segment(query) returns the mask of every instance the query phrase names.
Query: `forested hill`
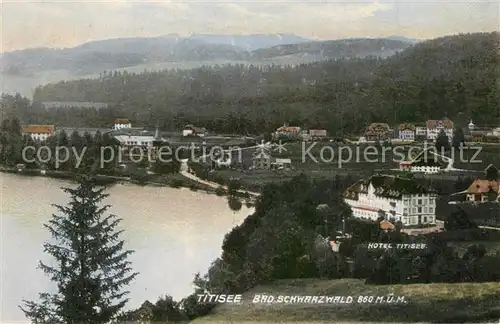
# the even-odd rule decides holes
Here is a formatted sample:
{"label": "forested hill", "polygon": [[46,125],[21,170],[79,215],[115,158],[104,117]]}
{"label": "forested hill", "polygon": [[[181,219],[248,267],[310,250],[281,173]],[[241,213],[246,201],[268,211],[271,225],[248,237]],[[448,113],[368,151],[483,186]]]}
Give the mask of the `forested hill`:
{"label": "forested hill", "polygon": [[[307,127],[324,127],[334,133],[340,129],[345,132],[358,131],[371,121],[384,121],[392,123],[404,121],[419,122],[430,118],[455,117],[459,115],[473,118],[477,124],[500,125],[499,84],[499,33],[476,33],[450,36],[419,43],[387,59],[373,58],[340,60],[301,65],[296,67],[273,66],[265,68],[242,65],[135,74],[121,73],[105,74],[98,80],[83,80],[66,82],[40,87],[35,92],[34,101],[90,101],[115,103],[116,107],[106,114],[132,117],[136,123],[147,122],[150,118],[149,109],[166,121],[165,127],[178,127],[187,121],[210,127],[221,128],[225,131],[239,131],[256,132],[268,130],[284,122],[298,123]],[[72,120],[66,116],[65,122],[85,123],[83,119]],[[48,118],[40,115],[39,119]]]}
{"label": "forested hill", "polygon": [[326,41],[305,42],[296,44],[280,45],[267,48],[258,49],[252,52],[253,58],[269,58],[281,56],[298,54],[303,55],[318,55],[323,57],[338,58],[345,57],[343,58],[363,57],[371,55],[385,57],[412,46],[409,42],[387,39],[344,39],[340,40]]}

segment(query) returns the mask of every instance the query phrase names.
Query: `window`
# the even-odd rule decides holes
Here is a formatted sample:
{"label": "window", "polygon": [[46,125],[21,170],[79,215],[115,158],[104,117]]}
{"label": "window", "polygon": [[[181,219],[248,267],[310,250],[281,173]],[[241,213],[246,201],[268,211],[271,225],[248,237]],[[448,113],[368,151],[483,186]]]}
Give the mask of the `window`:
{"label": "window", "polygon": [[403,214],[406,215],[408,214],[408,208],[404,208]]}
{"label": "window", "polygon": [[418,199],[418,205],[422,205],[422,199]]}
{"label": "window", "polygon": [[413,214],[417,213],[416,212],[416,208],[414,206],[412,209],[411,207],[412,213]]}
{"label": "window", "polygon": [[433,207],[429,207],[429,213],[434,213],[434,208]]}
{"label": "window", "polygon": [[422,213],[422,207],[418,207],[418,212],[419,214]]}

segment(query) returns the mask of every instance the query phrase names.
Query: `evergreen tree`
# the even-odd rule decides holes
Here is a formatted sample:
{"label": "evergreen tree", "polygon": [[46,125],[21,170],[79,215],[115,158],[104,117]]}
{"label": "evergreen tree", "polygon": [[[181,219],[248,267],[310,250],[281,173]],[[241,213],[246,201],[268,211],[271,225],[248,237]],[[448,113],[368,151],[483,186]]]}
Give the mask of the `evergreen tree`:
{"label": "evergreen tree", "polygon": [[66,151],[70,149],[69,145],[70,141],[68,136],[65,130],[61,130],[57,136],[57,143],[56,152],[54,152],[55,156],[57,156],[59,160],[59,164],[58,169],[68,171],[71,167],[71,162],[70,151]]}
{"label": "evergreen tree", "polygon": [[45,225],[52,235],[55,243],[44,243],[44,250],[56,259],[57,266],[52,267],[40,262],[39,267],[58,285],[58,292],[54,294],[40,294],[40,302],[24,301],[21,307],[27,317],[36,323],[106,323],[113,319],[129,300],[124,297],[129,293],[123,289],[138,275],[131,270],[131,262],[127,261],[128,257],[133,251],[123,251],[124,241],[118,238],[122,232],[115,230],[121,220],[114,215],[104,215],[110,206],[99,206],[102,201],[108,195],[103,193],[106,188],[97,188],[94,178],[88,176],[80,179],[77,189],[63,188],[71,197],[70,203],[66,206],[55,206],[62,215],[54,215],[51,221]]}
{"label": "evergreen tree", "polygon": [[499,176],[498,175],[498,170],[495,166],[491,165],[485,170],[485,175],[487,180],[495,181],[498,180]]}
{"label": "evergreen tree", "polygon": [[3,120],[0,129],[1,158],[1,163],[11,166],[17,163],[22,163],[22,156],[23,140],[21,128],[19,120],[15,117],[11,117],[13,118]]}
{"label": "evergreen tree", "polygon": [[452,145],[455,149],[459,149],[464,142],[465,144],[465,136],[463,132],[461,127],[457,127],[454,132],[453,138],[452,141]]}
{"label": "evergreen tree", "polygon": [[447,150],[451,147],[450,146],[449,140],[444,130],[441,130],[438,135],[435,142],[435,146],[438,151],[439,152],[441,152],[443,150]]}

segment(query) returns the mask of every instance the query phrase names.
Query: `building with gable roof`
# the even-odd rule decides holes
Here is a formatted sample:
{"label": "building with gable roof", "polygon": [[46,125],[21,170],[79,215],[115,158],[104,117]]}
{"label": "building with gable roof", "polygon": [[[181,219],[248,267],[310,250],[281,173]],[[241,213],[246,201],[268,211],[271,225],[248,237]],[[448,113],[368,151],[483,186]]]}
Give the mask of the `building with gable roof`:
{"label": "building with gable roof", "polygon": [[300,136],[301,132],[301,128],[297,126],[289,126],[285,123],[284,125],[278,128],[275,133],[275,137],[282,137],[280,136],[291,138],[296,138]]}
{"label": "building with gable roof", "polygon": [[343,197],[345,201],[351,208],[354,217],[369,219],[375,221],[384,213],[386,219],[394,219],[402,222],[404,226],[430,224],[436,224],[435,214],[436,200],[437,194],[433,191],[419,184],[415,179],[389,175],[382,175],[378,174],[372,176],[368,179],[358,181],[349,187],[344,193]]}
{"label": "building with gable roof", "polygon": [[129,119],[125,118],[118,118],[114,120],[114,125],[113,129],[116,130],[125,129],[129,129],[133,126],[132,125]]}
{"label": "building with gable roof", "polygon": [[481,202],[496,201],[499,199],[500,191],[500,182],[494,180],[476,179],[469,187],[466,192],[466,200],[472,202]]}
{"label": "building with gable roof", "polygon": [[33,140],[42,142],[46,140],[55,134],[55,126],[53,125],[27,125],[22,127],[22,134],[30,136]]}
{"label": "building with gable roof", "polygon": [[453,136],[454,126],[453,122],[449,119],[446,118],[442,120],[429,120],[426,122],[427,134],[427,139],[435,141],[437,137],[441,131],[441,130],[445,130],[444,131],[447,136],[450,143],[451,143]]}
{"label": "building with gable roof", "polygon": [[412,124],[407,123],[403,123],[398,126],[398,137],[400,140],[409,141],[414,141],[416,137],[416,129],[414,125]]}
{"label": "building with gable roof", "polygon": [[371,123],[367,128],[364,135],[367,141],[378,141],[389,140],[391,137],[391,130],[390,126],[386,123]]}

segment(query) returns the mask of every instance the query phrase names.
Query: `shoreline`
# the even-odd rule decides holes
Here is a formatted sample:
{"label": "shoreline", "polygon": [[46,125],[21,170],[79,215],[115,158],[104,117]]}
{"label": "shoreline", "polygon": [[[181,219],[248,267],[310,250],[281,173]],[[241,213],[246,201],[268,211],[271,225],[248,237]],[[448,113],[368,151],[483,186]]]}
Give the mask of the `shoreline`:
{"label": "shoreline", "polygon": [[[105,185],[114,184],[122,184],[127,183],[135,185],[139,187],[145,186],[166,187],[177,189],[189,189],[192,191],[221,196],[225,196],[229,197],[227,190],[227,186],[209,182],[198,177],[186,171],[179,171],[178,173],[162,175],[164,182],[152,180],[146,180],[143,182],[132,178],[99,174],[96,175],[98,182]],[[78,174],[70,171],[64,171],[46,170],[45,174],[41,174],[42,169],[24,169],[20,171],[15,167],[10,167],[0,166],[0,173],[8,173],[21,176],[36,177],[43,177],[55,179],[75,181]],[[239,195],[235,197],[245,200],[253,205],[256,199],[260,194],[254,192],[243,190],[236,191],[241,194],[247,193],[250,197],[249,199]],[[219,194],[219,187],[224,190],[223,194]]]}

